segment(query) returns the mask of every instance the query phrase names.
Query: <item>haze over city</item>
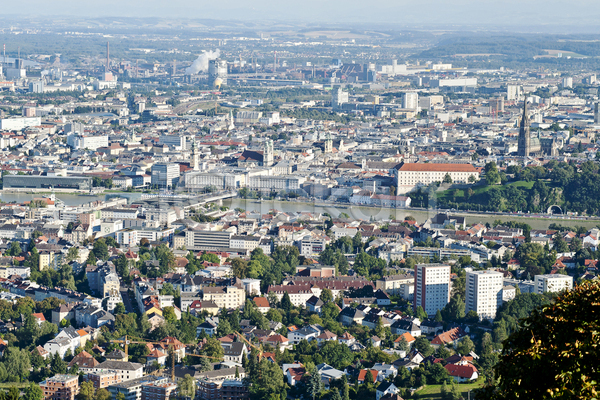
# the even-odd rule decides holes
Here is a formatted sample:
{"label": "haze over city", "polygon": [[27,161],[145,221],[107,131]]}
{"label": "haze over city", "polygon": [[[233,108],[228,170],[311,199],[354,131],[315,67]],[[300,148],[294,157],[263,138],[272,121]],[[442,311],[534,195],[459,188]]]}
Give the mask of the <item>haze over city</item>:
{"label": "haze over city", "polygon": [[496,30],[512,30],[517,32],[542,31],[550,33],[563,33],[573,31],[598,32],[597,22],[600,17],[600,11],[595,1],[588,0],[566,3],[561,0],[508,0],[500,2],[488,0],[478,1],[469,0],[445,1],[440,0],[406,1],[387,0],[374,2],[367,2],[359,0],[331,1],[308,0],[299,2],[295,1],[258,0],[250,2],[239,0],[224,0],[217,2],[177,0],[168,2],[149,0],[144,2],[128,0],[123,1],[111,0],[100,2],[61,0],[51,2],[28,0],[23,2],[3,4],[3,14],[25,15],[25,9],[28,16],[44,17],[58,15],[68,15],[91,18],[96,17],[167,18],[237,20],[250,23],[254,22],[273,21],[309,24],[330,24],[345,23],[377,25],[387,28],[409,27],[414,28],[422,27],[448,29],[474,28]]}

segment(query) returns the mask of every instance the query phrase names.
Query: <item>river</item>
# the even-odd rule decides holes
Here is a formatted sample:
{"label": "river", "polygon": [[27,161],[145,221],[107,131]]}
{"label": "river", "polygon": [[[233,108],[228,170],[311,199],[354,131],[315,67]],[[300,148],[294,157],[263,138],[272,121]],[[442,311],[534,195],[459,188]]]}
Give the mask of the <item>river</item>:
{"label": "river", "polygon": [[[376,207],[352,206],[345,204],[304,203],[291,201],[265,200],[260,201],[248,199],[235,198],[223,200],[223,205],[232,208],[240,208],[245,210],[258,212],[265,214],[272,210],[287,212],[327,213],[337,218],[341,213],[345,213],[354,219],[359,219],[367,221],[389,219],[391,215],[398,220],[402,220],[407,216],[413,216],[419,224],[436,215],[441,210],[405,209],[401,208],[395,209]],[[522,215],[506,215],[466,213],[458,211],[451,211],[453,215],[465,216],[467,225],[475,223],[492,223],[497,220],[504,222],[510,221],[525,222],[534,229],[547,229],[550,224],[555,223],[570,226],[580,225],[589,228],[595,227],[600,224],[600,219],[588,220],[563,218],[559,216],[549,217],[529,217]]]}
{"label": "river", "polygon": [[[81,196],[74,194],[58,193],[54,196],[70,206],[77,206],[96,201],[104,201],[106,196],[104,194],[92,196]],[[31,200],[34,198],[46,197],[50,195],[46,193],[10,193],[0,192],[0,200],[7,203],[15,202],[20,203]]]}

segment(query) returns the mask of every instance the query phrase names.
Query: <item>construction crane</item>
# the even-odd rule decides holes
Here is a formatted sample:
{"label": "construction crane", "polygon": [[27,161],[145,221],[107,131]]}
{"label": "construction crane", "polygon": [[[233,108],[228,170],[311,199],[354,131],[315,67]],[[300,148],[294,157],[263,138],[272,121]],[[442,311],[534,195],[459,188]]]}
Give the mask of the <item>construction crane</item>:
{"label": "construction crane", "polygon": [[263,352],[262,343],[259,348],[258,346],[257,346],[248,341],[243,335],[237,332],[234,332],[235,335],[240,339],[247,344],[252,348],[256,349],[258,352],[258,359],[259,361],[262,359],[264,351]]}
{"label": "construction crane", "polygon": [[[142,339],[136,341],[132,340],[128,340],[128,336],[126,335],[123,340],[111,340],[111,342],[116,343],[124,344],[124,349],[127,356],[128,354],[128,344],[145,344],[162,345],[167,344],[163,342],[156,342]],[[174,367],[175,363],[175,351],[174,347],[171,342],[168,346],[168,354],[171,355],[171,380],[175,383],[175,371]]]}
{"label": "construction crane", "polygon": [[[129,340],[127,334],[122,340],[120,339],[111,340],[112,343],[124,344],[124,350],[127,356],[128,354],[128,344],[143,344],[164,345],[167,343],[161,342],[156,342],[142,339],[137,341]],[[171,357],[171,380],[175,383],[175,351],[173,343],[168,343],[168,353]],[[209,356],[205,355],[195,354],[186,354],[186,356],[209,358],[224,361],[223,358]],[[191,345],[195,345],[193,344],[184,345],[184,346]]]}

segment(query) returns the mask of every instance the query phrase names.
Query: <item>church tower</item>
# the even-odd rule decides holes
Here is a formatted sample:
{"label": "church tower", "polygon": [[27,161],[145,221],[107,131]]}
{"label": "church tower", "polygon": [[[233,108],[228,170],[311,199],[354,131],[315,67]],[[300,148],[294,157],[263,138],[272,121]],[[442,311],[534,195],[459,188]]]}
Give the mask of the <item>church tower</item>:
{"label": "church tower", "polygon": [[324,145],[324,153],[332,153],[333,149],[333,142],[330,133],[327,133],[327,136]]}
{"label": "church tower", "polygon": [[274,158],[273,141],[269,139],[265,141],[263,155],[263,166],[272,166],[273,164]]}
{"label": "church tower", "polygon": [[524,101],[523,115],[520,122],[520,128],[518,140],[518,156],[524,157],[528,157],[530,155],[531,147],[531,139],[530,134],[529,119],[527,111],[527,100]]}
{"label": "church tower", "polygon": [[199,151],[198,147],[196,143],[195,136],[194,136],[192,140],[192,168],[195,172],[199,170]]}

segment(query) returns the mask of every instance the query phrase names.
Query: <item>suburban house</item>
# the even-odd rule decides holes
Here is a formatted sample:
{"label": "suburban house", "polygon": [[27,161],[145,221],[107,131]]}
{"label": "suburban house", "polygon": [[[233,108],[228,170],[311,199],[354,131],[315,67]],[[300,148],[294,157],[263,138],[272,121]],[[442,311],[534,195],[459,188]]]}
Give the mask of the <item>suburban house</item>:
{"label": "suburban house", "polygon": [[431,345],[437,348],[440,346],[444,346],[448,344],[453,344],[453,345],[467,336],[467,333],[463,331],[461,327],[457,327],[449,330],[438,335],[431,340]]}
{"label": "suburban house", "polygon": [[348,306],[343,309],[339,314],[339,318],[342,325],[349,326],[355,323],[360,325],[365,317],[365,314],[360,310]]}
{"label": "suburban house", "polygon": [[306,339],[304,340],[310,341],[315,340],[317,336],[321,333],[322,329],[320,329],[313,325],[310,325],[288,333],[288,338],[291,344],[298,344],[301,340]]}
{"label": "suburban house", "polygon": [[458,383],[463,382],[475,380],[478,378],[478,370],[474,365],[470,364],[459,365],[457,364],[448,364],[444,367],[448,372],[448,374],[454,378]]}
{"label": "suburban house", "polygon": [[422,334],[421,328],[411,320],[400,319],[394,322],[391,326],[391,330],[393,334],[401,335],[405,333],[409,333],[411,335],[416,338]]}
{"label": "suburban house", "polygon": [[377,387],[376,392],[376,400],[380,400],[383,396],[396,394],[400,391],[399,390],[392,382],[384,381]]}

